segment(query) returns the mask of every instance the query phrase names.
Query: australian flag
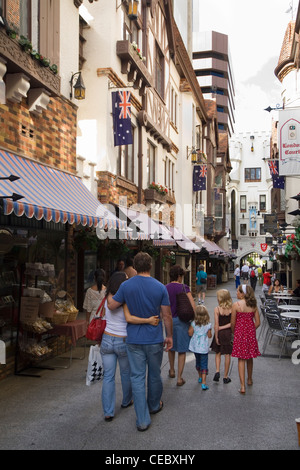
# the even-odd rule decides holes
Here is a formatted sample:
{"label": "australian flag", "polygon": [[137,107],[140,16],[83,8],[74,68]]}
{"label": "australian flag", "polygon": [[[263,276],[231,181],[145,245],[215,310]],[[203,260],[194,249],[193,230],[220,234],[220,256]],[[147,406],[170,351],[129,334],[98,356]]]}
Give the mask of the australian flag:
{"label": "australian flag", "polygon": [[127,91],[117,91],[112,93],[112,110],[113,120],[114,142],[114,146],[128,145],[133,143],[131,121],[131,93]]}
{"label": "australian flag", "polygon": [[206,163],[201,165],[195,165],[193,171],[193,191],[207,190],[206,189],[206,183],[207,167]]}
{"label": "australian flag", "polygon": [[278,165],[278,160],[270,160],[268,163],[273,182],[273,188],[285,189],[285,180],[284,176],[280,176],[279,174]]}

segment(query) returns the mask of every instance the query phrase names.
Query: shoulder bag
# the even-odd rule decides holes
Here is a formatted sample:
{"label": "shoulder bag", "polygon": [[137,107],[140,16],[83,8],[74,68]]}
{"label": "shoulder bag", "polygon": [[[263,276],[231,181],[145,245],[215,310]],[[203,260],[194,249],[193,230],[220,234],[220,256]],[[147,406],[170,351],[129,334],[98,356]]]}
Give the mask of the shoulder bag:
{"label": "shoulder bag", "polygon": [[86,336],[87,339],[100,343],[106,326],[106,320],[103,319],[105,311],[104,306],[104,302],[105,304],[106,297],[104,297],[95,315],[95,316],[90,323],[87,329]]}
{"label": "shoulder bag", "polygon": [[193,320],[194,320],[194,310],[192,306],[189,298],[187,294],[185,289],[185,285],[183,283],[183,291],[177,294],[176,297],[176,313],[179,319],[184,322],[187,323]]}

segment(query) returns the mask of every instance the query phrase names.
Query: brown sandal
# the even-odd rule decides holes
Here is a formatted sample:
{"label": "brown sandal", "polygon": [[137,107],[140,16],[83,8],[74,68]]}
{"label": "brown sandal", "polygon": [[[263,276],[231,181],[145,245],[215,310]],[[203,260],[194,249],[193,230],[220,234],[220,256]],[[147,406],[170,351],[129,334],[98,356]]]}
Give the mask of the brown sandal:
{"label": "brown sandal", "polygon": [[183,386],[185,384],[185,380],[183,379],[181,379],[181,382],[177,382],[177,386]]}
{"label": "brown sandal", "polygon": [[170,369],[169,371],[169,377],[171,378],[175,378],[175,372],[173,373],[171,373]]}

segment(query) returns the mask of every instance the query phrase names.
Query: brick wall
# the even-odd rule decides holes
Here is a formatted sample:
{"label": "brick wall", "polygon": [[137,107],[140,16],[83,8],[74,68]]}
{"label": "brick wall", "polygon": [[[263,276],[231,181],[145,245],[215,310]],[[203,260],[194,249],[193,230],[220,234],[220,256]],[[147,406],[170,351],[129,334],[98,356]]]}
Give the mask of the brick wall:
{"label": "brick wall", "polygon": [[29,112],[28,107],[24,99],[21,105],[7,102],[7,105],[0,105],[0,147],[23,156],[29,157],[42,163],[45,163],[58,169],[76,173],[76,138],[77,108],[68,101],[61,98],[51,98],[47,111],[43,112],[41,116],[36,117]]}

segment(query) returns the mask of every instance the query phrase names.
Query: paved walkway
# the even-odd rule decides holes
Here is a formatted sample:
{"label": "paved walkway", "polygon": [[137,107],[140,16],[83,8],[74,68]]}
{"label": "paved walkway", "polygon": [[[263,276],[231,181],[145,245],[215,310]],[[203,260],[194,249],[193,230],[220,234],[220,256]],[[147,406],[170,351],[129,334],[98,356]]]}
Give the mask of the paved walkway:
{"label": "paved walkway", "polygon": [[[266,351],[267,355],[254,360],[253,386],[248,388],[245,396],[238,394],[239,384],[237,360],[233,359],[230,384],[224,385],[222,379],[218,384],[212,381],[215,370],[214,353],[209,353],[208,391],[203,391],[198,383],[193,354],[188,354],[184,375],[186,383],[183,387],[176,387],[176,380],[168,377],[169,366],[166,353],[163,362],[162,373],[164,385],[164,409],[152,418],[152,424],[147,432],[141,433],[136,430],[134,408],[121,409],[120,380],[117,379],[117,399],[115,420],[108,423],[104,422],[101,404],[101,383],[88,387],[84,384],[88,350],[84,360],[74,360],[70,368],[38,371],[40,378],[13,376],[0,383],[0,449],[82,450],[107,450],[100,455],[121,455],[117,451],[127,451],[127,456],[133,450],[170,451],[175,454],[181,451],[189,455],[198,450],[251,450],[255,449],[272,450],[299,450],[295,418],[300,417],[300,365],[294,365],[289,356],[278,361],[279,343],[275,338]],[[213,322],[213,310],[216,305],[216,290],[207,291],[206,303]],[[235,284],[231,281],[217,288],[229,288],[235,301]],[[73,355],[80,355],[83,349],[78,347]]]}

